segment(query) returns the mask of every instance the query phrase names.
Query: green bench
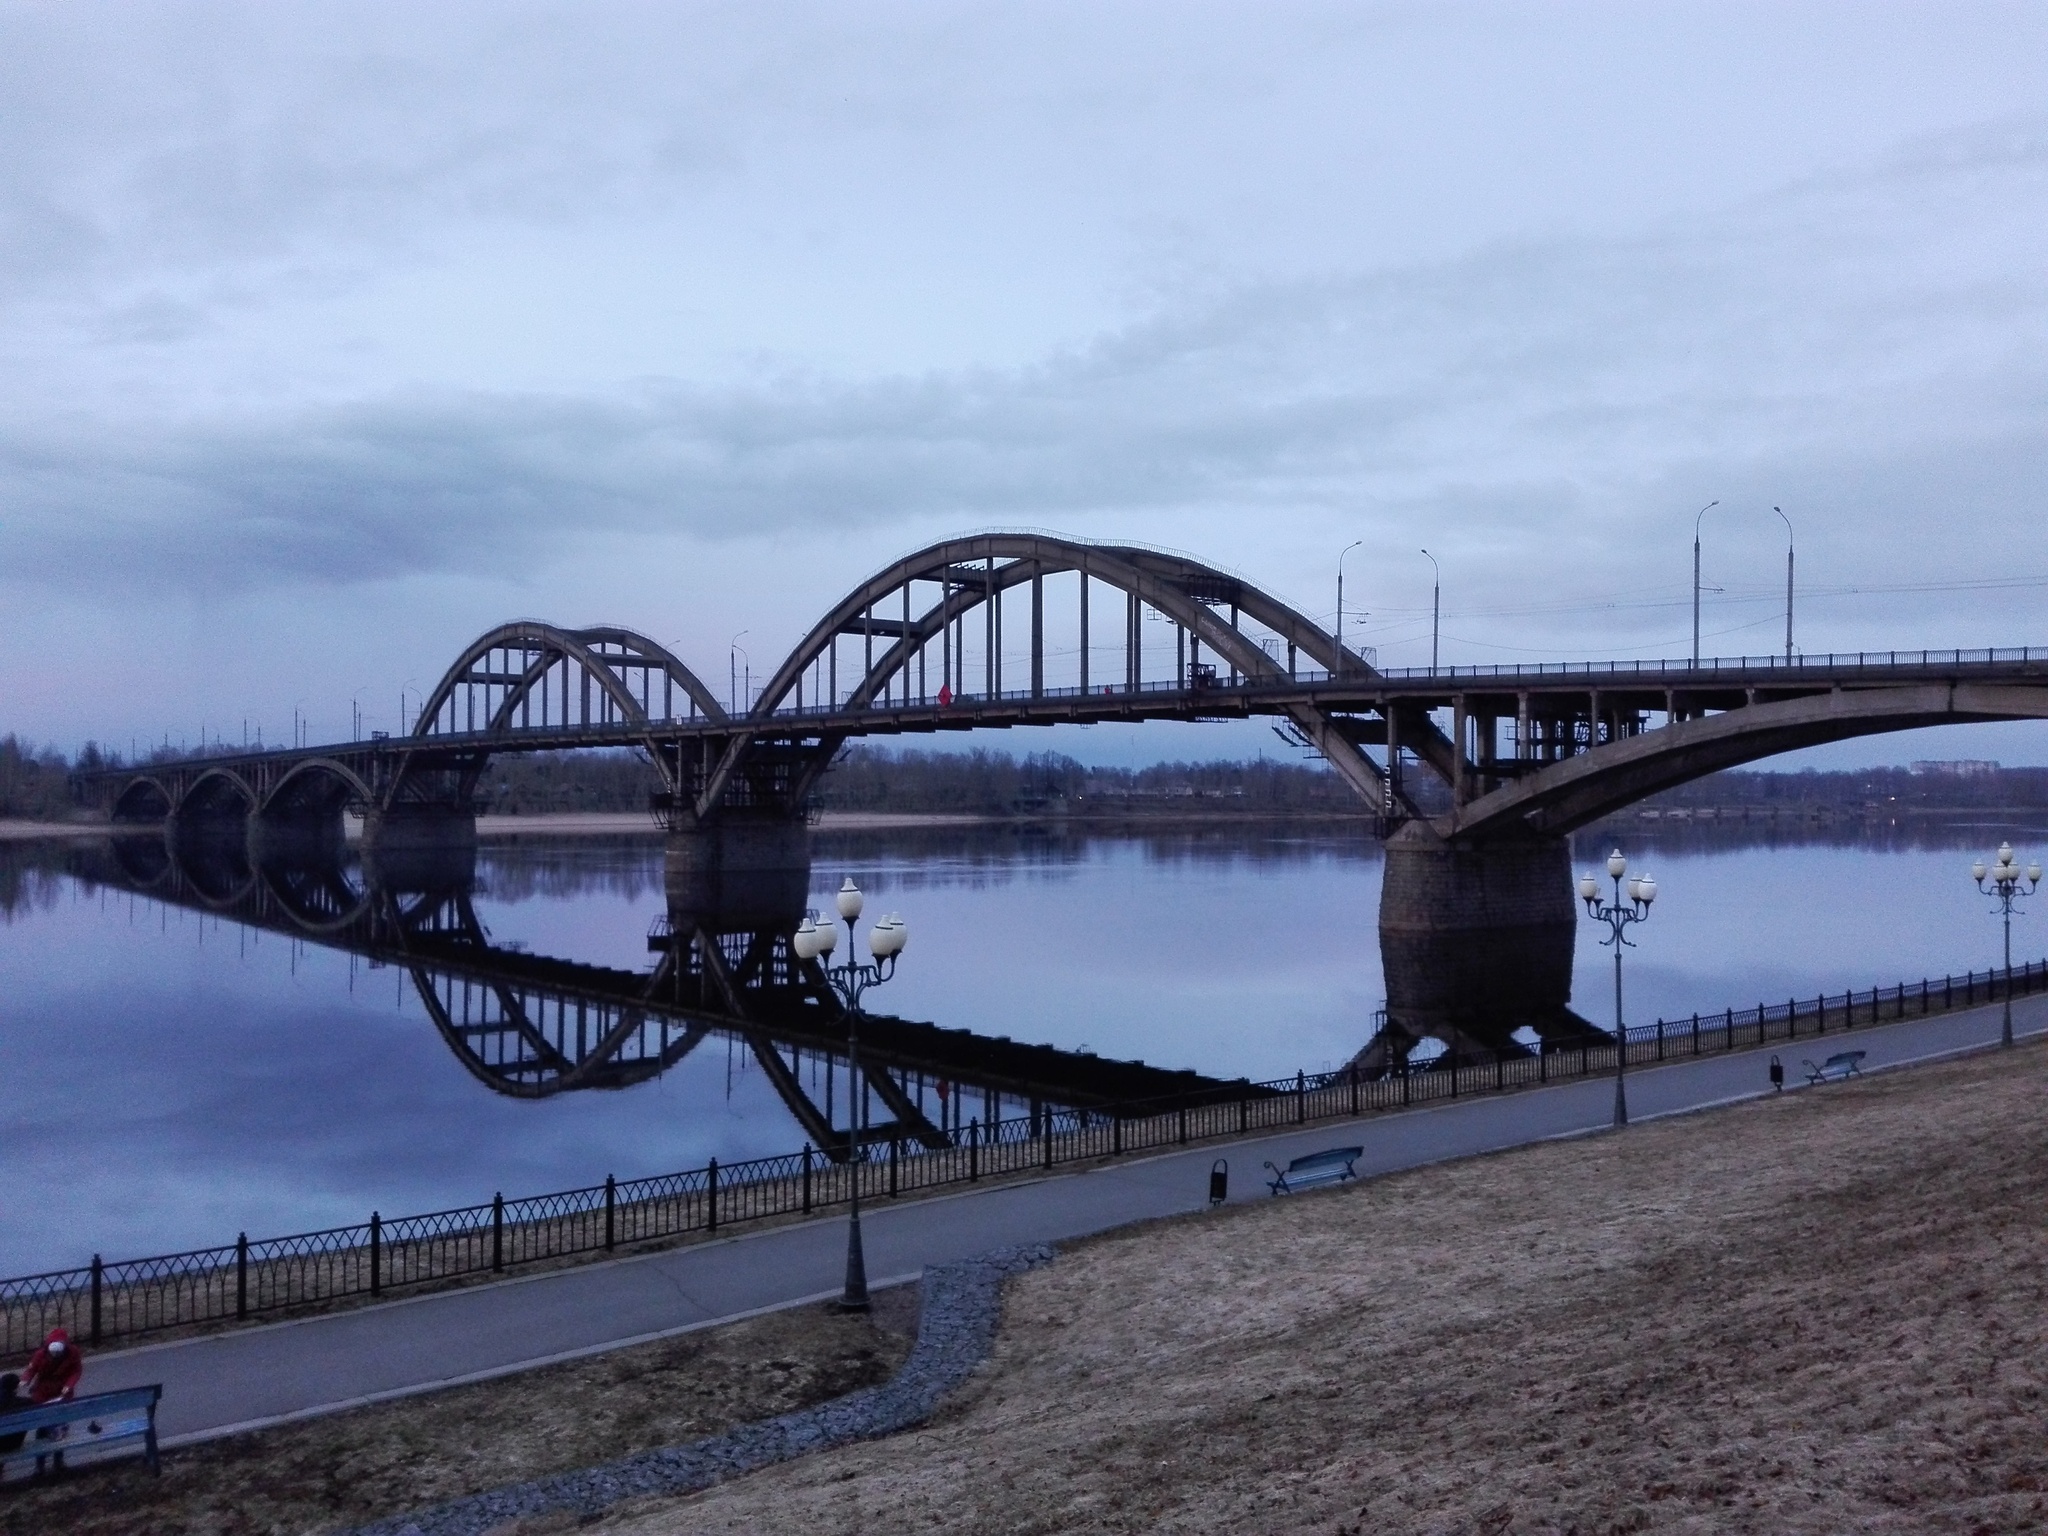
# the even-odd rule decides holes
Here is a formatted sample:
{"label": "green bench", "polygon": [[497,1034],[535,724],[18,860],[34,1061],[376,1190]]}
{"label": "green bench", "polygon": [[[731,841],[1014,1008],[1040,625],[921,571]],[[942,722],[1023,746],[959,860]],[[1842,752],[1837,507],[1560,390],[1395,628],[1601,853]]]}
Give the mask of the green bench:
{"label": "green bench", "polygon": [[1346,1147],[1326,1150],[1292,1159],[1284,1171],[1268,1160],[1263,1166],[1275,1176],[1267,1182],[1273,1195],[1289,1194],[1327,1183],[1336,1183],[1355,1178],[1354,1163],[1362,1154],[1362,1147]]}
{"label": "green bench", "polygon": [[30,1406],[24,1405],[0,1414],[0,1481],[10,1477],[18,1463],[34,1462],[33,1475],[41,1475],[49,1462],[62,1471],[67,1454],[87,1453],[94,1460],[104,1453],[140,1451],[154,1474],[159,1468],[155,1415],[162,1389],[158,1384]]}

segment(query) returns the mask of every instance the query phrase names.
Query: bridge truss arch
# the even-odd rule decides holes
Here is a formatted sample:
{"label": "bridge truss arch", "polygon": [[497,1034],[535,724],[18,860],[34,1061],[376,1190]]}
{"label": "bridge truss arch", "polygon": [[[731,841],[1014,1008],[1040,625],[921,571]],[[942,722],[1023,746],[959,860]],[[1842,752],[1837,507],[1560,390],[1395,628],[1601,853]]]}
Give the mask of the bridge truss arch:
{"label": "bridge truss arch", "polygon": [[[808,715],[837,716],[880,709],[1020,700],[1086,699],[1097,715],[1105,695],[1138,702],[1147,691],[1337,675],[1368,682],[1374,669],[1305,615],[1235,574],[1185,556],[1131,545],[1097,543],[1016,531],[945,540],[897,560],[851,591],[803,638],[762,688],[721,762],[697,795],[700,817],[717,805],[756,739],[785,734]],[[1362,736],[1311,703],[1284,706],[1297,728],[1378,811],[1388,807],[1386,774],[1359,746]],[[812,771],[853,731],[827,734]]]}

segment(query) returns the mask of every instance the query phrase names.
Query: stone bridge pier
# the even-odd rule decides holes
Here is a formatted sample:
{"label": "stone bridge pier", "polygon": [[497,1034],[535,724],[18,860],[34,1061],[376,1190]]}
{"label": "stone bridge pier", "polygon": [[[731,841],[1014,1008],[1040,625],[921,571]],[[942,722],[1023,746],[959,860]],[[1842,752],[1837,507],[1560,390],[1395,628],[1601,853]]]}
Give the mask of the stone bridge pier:
{"label": "stone bridge pier", "polygon": [[1568,838],[1531,836],[1466,843],[1447,841],[1427,823],[1417,819],[1387,841],[1379,926],[1387,1000],[1387,1030],[1359,1059],[1360,1066],[1379,1071],[1396,1070],[1414,1042],[1433,1036],[1459,1052],[1516,1051],[1515,1032],[1531,1028],[1545,1044],[1605,1035],[1570,1008],[1574,946],[1578,925]]}

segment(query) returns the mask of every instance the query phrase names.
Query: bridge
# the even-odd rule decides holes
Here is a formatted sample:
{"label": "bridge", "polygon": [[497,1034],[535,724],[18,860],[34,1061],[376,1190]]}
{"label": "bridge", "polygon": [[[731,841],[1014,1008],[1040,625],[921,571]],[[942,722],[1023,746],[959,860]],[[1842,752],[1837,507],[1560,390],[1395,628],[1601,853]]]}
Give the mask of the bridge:
{"label": "bridge", "polygon": [[670,834],[672,859],[711,889],[808,863],[805,809],[840,747],[857,738],[1106,721],[1268,719],[1322,757],[1371,811],[1388,848],[1380,923],[1391,1040],[1426,1035],[1489,1051],[1526,1026],[1546,1041],[1582,1037],[1590,1026],[1569,1009],[1574,911],[1567,835],[1657,790],[1794,749],[1921,726],[2048,717],[2048,650],[1925,651],[1385,670],[1246,578],[1177,553],[1019,532],[945,541],[899,560],[854,589],[808,632],[752,699],[724,702],[674,654],[633,630],[513,622],[477,638],[443,675],[405,735],[298,749],[216,754],[84,777],[116,822],[163,823],[176,838],[246,828],[253,846],[336,843],[345,806],[364,813],[366,846],[388,858],[474,839],[474,788],[494,755],[610,746],[641,751],[661,777],[653,808]]}
{"label": "bridge", "polygon": [[845,1160],[855,1143],[945,1146],[965,1136],[970,1116],[983,1122],[1066,1109],[1113,1115],[1201,1105],[1243,1095],[1243,1084],[882,1015],[863,1014],[861,1046],[869,1102],[857,1116],[848,1102],[847,1017],[815,960],[800,960],[790,943],[799,914],[758,911],[718,927],[671,905],[646,936],[652,966],[644,972],[596,965],[495,944],[472,903],[473,880],[458,876],[400,889],[343,860],[251,859],[233,842],[214,841],[181,848],[157,838],[131,835],[69,853],[71,873],[82,881],[363,958],[406,975],[439,1036],[471,1076],[495,1093],[532,1100],[574,1091],[626,1089],[660,1075],[711,1041],[729,1041],[747,1053],[810,1142],[832,1160]]}

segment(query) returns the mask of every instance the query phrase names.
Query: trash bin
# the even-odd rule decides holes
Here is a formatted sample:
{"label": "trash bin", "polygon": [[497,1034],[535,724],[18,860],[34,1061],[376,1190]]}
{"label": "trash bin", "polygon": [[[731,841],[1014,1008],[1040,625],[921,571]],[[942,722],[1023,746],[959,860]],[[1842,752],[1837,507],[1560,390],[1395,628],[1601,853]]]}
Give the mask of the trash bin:
{"label": "trash bin", "polygon": [[1228,1169],[1227,1160],[1218,1158],[1213,1165],[1209,1177],[1209,1201],[1212,1206],[1219,1205],[1227,1201]]}
{"label": "trash bin", "polygon": [[1781,1092],[1784,1084],[1784,1070],[1780,1057],[1774,1054],[1770,1059],[1769,1068],[1769,1078],[1774,1090]]}

